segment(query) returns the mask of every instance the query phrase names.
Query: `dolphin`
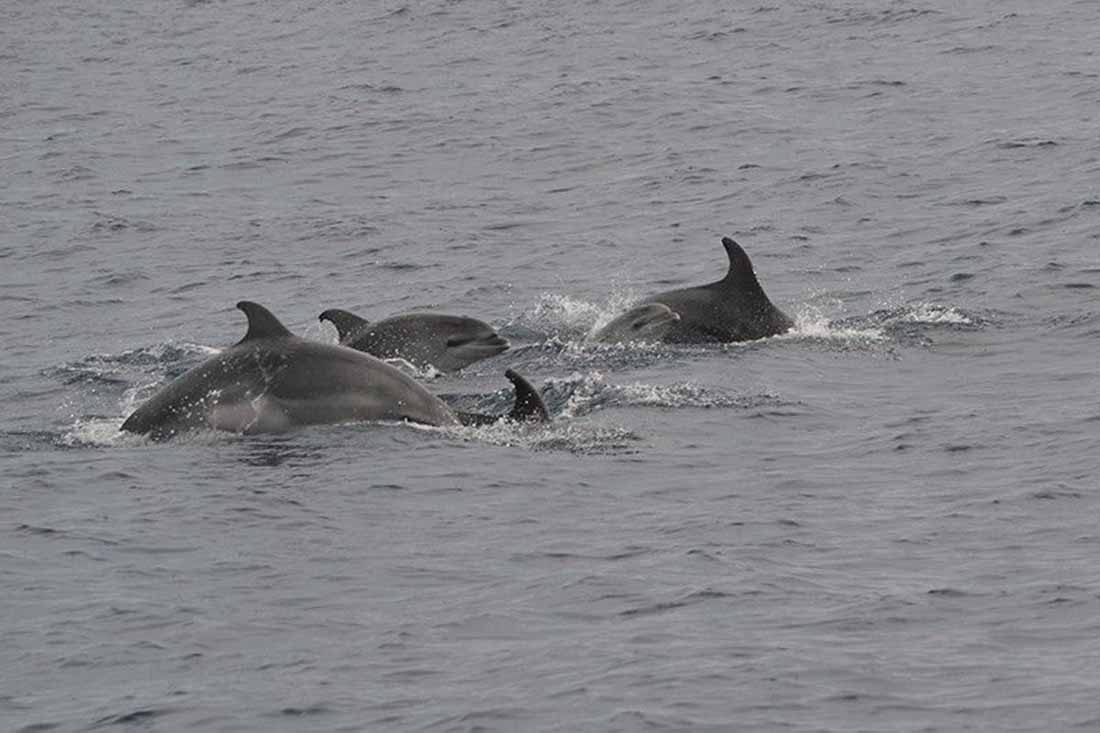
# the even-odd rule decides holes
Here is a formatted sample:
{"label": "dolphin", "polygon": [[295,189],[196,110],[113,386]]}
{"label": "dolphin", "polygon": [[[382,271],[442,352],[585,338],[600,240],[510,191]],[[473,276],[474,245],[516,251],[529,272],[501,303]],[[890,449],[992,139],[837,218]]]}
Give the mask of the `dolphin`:
{"label": "dolphin", "polygon": [[476,361],[500,354],[509,348],[509,342],[498,335],[490,325],[474,318],[431,313],[413,313],[394,316],[372,323],[346,310],[330,309],[320,313],[319,320],[331,322],[337,329],[341,344],[383,359],[402,358],[420,367],[431,366],[443,372],[457,371]]}
{"label": "dolphin", "polygon": [[[669,343],[703,343],[747,341],[788,332],[793,326],[793,321],[770,302],[758,281],[748,256],[739,244],[729,237],[723,237],[722,242],[729,259],[729,268],[725,278],[705,285],[659,293],[643,299],[639,305],[616,320],[613,324],[648,305],[656,304],[665,306],[680,318],[655,329],[660,332],[660,340]],[[618,329],[619,335],[628,329]]]}
{"label": "dolphin", "polygon": [[510,370],[505,373],[516,389],[515,405],[507,417],[455,412],[413,378],[372,356],[343,346],[312,341],[293,335],[267,308],[246,300],[236,304],[248,318],[247,334],[236,344],[227,348],[167,384],[127,418],[120,429],[162,440],[190,430],[206,428],[244,433],[281,432],[297,426],[368,420],[397,420],[440,426],[481,425],[506,417],[516,421],[548,420],[546,408],[537,391],[521,376]]}
{"label": "dolphin", "polygon": [[681,317],[664,303],[645,303],[632,307],[598,330],[588,339],[591,341],[609,343],[624,342],[660,342]]}

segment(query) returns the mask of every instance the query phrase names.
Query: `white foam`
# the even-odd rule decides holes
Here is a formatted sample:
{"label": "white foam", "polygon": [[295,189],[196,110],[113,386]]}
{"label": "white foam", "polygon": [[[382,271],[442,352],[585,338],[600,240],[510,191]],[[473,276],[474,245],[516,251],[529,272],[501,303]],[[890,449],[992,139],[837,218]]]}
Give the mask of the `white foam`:
{"label": "white foam", "polygon": [[169,340],[146,347],[142,347],[125,351],[118,354],[95,354],[90,358],[110,362],[123,360],[133,356],[148,356],[160,361],[164,361],[172,350],[177,350],[182,352],[206,357],[220,353],[223,349],[193,342]]}
{"label": "white foam", "polygon": [[911,307],[900,319],[908,322],[942,324],[949,324],[972,325],[972,320],[953,307],[930,303],[922,303]]}
{"label": "white foam", "polygon": [[805,338],[862,343],[875,343],[887,341],[888,337],[881,328],[857,328],[836,326],[819,310],[810,306],[804,306],[795,314],[794,325],[791,331],[772,338]]}
{"label": "white foam", "polygon": [[574,418],[588,413],[604,404],[617,407],[715,408],[741,406],[765,400],[775,400],[775,395],[731,396],[721,391],[690,382],[683,382],[661,385],[636,382],[625,384],[608,384],[605,375],[597,370],[584,374],[576,373],[562,381],[573,386],[570,396],[561,411],[564,418]]}
{"label": "white foam", "polygon": [[612,291],[606,303],[597,307],[597,317],[588,330],[585,338],[590,338],[617,317],[630,308],[640,299],[635,291],[625,289]]}
{"label": "white foam", "polygon": [[609,293],[607,300],[601,303],[592,302],[557,293],[544,293],[538,299],[534,307],[520,316],[519,322],[531,326],[540,331],[568,340],[582,340],[590,336],[634,304],[639,298],[637,293],[630,289],[613,288]]}
{"label": "white foam", "polygon": [[518,423],[507,420],[502,420],[486,425],[447,429],[453,434],[464,439],[500,446],[521,448],[531,450],[563,450],[576,453],[612,452],[621,451],[640,439],[637,435],[622,427],[561,420],[548,423]]}
{"label": "white foam", "polygon": [[432,380],[440,377],[445,374],[432,365],[419,366],[403,358],[397,357],[382,360],[386,363],[402,371],[416,379],[423,380]]}
{"label": "white foam", "polygon": [[129,444],[136,444],[144,441],[143,437],[121,431],[123,418],[89,418],[85,419],[77,419],[72,427],[62,435],[60,439],[61,443],[67,446],[113,446]]}

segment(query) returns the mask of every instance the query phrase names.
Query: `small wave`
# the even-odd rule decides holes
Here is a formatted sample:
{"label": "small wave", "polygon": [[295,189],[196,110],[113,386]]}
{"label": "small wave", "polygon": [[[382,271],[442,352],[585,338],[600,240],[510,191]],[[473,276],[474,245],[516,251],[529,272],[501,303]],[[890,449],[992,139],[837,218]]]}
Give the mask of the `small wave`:
{"label": "small wave", "polygon": [[729,598],[729,594],[709,588],[705,588],[690,593],[682,597],[664,601],[659,601],[629,608],[620,612],[619,616],[628,617],[644,616],[662,613],[709,601]]}
{"label": "small wave", "polygon": [[953,307],[930,303],[921,303],[904,309],[899,319],[914,323],[974,325],[974,321],[970,317]]}
{"label": "small wave", "polygon": [[[59,379],[62,383],[70,385],[84,384],[93,386],[122,387],[133,383],[136,377],[135,372],[148,376],[156,372],[157,380],[154,385],[159,385],[165,376],[174,376],[199,359],[218,353],[219,349],[186,342],[166,342],[148,347],[144,347],[115,354],[95,354],[44,370],[43,375]],[[138,387],[139,392],[148,386]],[[133,398],[125,400],[132,404]]]}
{"label": "small wave", "polygon": [[151,726],[156,719],[175,712],[175,708],[167,707],[153,708],[140,709],[114,715],[103,717],[95,721],[89,726],[89,730],[111,727],[142,727]]}
{"label": "small wave", "polygon": [[453,434],[464,439],[500,446],[515,447],[539,451],[563,451],[579,454],[606,454],[635,452],[642,437],[620,426],[562,421],[545,424],[520,424],[505,419],[485,426],[470,426],[447,429]]}
{"label": "small wave", "polygon": [[132,229],[138,232],[145,233],[158,231],[158,226],[146,221],[132,220],[122,216],[97,211],[93,213],[96,219],[91,225],[92,232],[114,235],[122,231]]}
{"label": "small wave", "polygon": [[64,446],[58,433],[42,430],[35,430],[31,431],[12,431],[0,432],[0,451],[24,452],[56,449],[60,446]]}
{"label": "small wave", "polygon": [[720,408],[749,408],[782,403],[778,396],[769,394],[741,396],[730,395],[720,390],[691,383],[677,383],[669,385],[655,385],[636,382],[629,384],[610,384],[600,371],[583,374],[575,374],[567,378],[548,380],[542,390],[546,404],[560,406],[554,411],[565,418],[576,418],[607,407]]}
{"label": "small wave", "polygon": [[1008,140],[1000,140],[995,142],[996,147],[1002,149],[1036,148],[1045,147],[1054,147],[1059,145],[1058,141],[1049,138],[1032,136]]}
{"label": "small wave", "polygon": [[135,445],[146,441],[144,437],[121,431],[121,426],[125,418],[117,417],[86,417],[77,419],[73,425],[60,436],[59,443],[67,447],[106,447],[126,445]]}
{"label": "small wave", "polygon": [[644,367],[658,361],[694,354],[719,353],[720,345],[674,345],[661,343],[639,342],[606,344],[589,342],[582,339],[567,341],[555,336],[538,342],[521,346],[514,346],[507,354],[510,365],[521,372],[540,373],[548,370],[560,373],[573,371],[596,370],[614,371]]}
{"label": "small wave", "polygon": [[279,709],[277,716],[287,716],[297,718],[302,718],[308,716],[332,713],[334,710],[331,706],[321,703],[304,706],[289,706]]}
{"label": "small wave", "polygon": [[965,311],[953,306],[926,302],[875,311],[867,315],[843,319],[833,322],[829,327],[880,333],[882,339],[900,342],[929,344],[930,340],[926,334],[931,327],[965,330],[979,329],[985,326],[988,319],[973,312]]}
{"label": "small wave", "polygon": [[821,311],[805,305],[794,317],[795,325],[790,332],[771,338],[780,339],[807,339],[837,341],[853,345],[876,345],[888,341],[888,337],[882,328],[848,321],[830,321]]}
{"label": "small wave", "polygon": [[[120,430],[126,417],[93,416],[77,418],[72,426],[58,437],[56,444],[68,448],[121,448],[163,445],[148,436]],[[208,428],[184,431],[174,436],[170,443],[177,445],[182,444],[203,446],[208,445],[221,445],[241,439],[243,435],[239,433]]]}
{"label": "small wave", "polygon": [[173,363],[198,357],[204,357],[219,353],[221,349],[188,342],[170,341],[113,354],[94,354],[60,367],[77,369],[85,367],[98,368],[106,365],[141,366]]}

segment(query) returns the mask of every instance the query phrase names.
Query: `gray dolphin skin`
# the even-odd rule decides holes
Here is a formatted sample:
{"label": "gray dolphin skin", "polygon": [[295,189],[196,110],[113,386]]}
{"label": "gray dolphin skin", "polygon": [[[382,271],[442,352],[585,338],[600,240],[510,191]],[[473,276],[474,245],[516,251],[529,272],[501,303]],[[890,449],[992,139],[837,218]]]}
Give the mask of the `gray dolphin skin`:
{"label": "gray dolphin skin", "polygon": [[788,332],[793,326],[792,320],[771,303],[758,281],[749,258],[739,244],[729,237],[723,237],[722,242],[729,259],[729,268],[725,277],[718,281],[700,286],[664,292],[645,298],[635,309],[651,304],[665,305],[680,318],[661,327],[661,340],[667,343],[706,343],[747,341]]}
{"label": "gray dolphin skin", "polygon": [[400,358],[421,367],[430,366],[444,372],[458,371],[474,362],[500,354],[509,348],[508,341],[499,336],[489,324],[473,318],[433,313],[413,313],[394,316],[372,323],[346,310],[330,309],[320,314],[319,320],[331,322],[337,329],[342,344],[382,359]]}
{"label": "gray dolphin skin", "polygon": [[601,328],[588,339],[591,341],[609,343],[636,342],[660,342],[681,317],[664,303],[646,303],[631,308]]}
{"label": "gray dolphin skin", "polygon": [[[166,385],[125,420],[121,429],[162,440],[190,430],[213,429],[245,433],[281,432],[298,426],[372,420],[395,420],[442,426],[489,423],[504,417],[457,413],[408,375],[364,353],[342,346],[312,341],[293,335],[266,307],[243,300],[236,305],[248,317],[248,330],[244,338]],[[546,420],[546,408],[536,390],[519,375],[509,370],[507,375],[516,387],[516,403],[507,417],[517,421]]]}

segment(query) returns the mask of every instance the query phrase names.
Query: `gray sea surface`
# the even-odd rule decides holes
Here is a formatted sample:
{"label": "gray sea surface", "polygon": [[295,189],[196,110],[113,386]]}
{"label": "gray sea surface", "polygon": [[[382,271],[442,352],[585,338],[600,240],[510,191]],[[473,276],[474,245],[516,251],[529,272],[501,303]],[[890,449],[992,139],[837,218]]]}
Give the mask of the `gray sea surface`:
{"label": "gray sea surface", "polygon": [[[166,2],[41,0],[0,5],[0,731],[411,731],[964,731],[1100,730],[1100,16],[1095,1],[556,2]],[[301,336],[334,342],[316,315],[336,306],[373,318],[419,309],[472,315],[494,324],[514,348],[456,375],[417,372],[428,388],[463,408],[506,411],[512,394],[502,372],[514,367],[543,389],[554,420],[548,427],[422,428],[390,424],[331,425],[266,436],[205,433],[162,444],[118,432],[122,419],[159,386],[244,335],[239,299],[263,302]],[[710,281],[725,272],[724,234],[744,245],[770,298],[798,323],[784,336],[725,346],[591,345],[584,337],[639,297]]]}

